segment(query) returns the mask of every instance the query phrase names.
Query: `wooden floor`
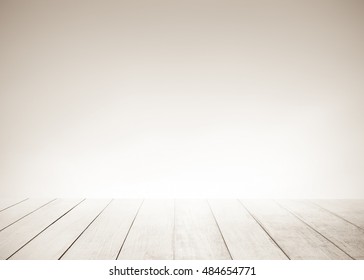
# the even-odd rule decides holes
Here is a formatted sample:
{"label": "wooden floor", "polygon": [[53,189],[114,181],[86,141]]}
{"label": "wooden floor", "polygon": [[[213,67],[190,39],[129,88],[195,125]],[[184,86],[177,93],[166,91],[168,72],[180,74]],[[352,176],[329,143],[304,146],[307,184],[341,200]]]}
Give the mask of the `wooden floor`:
{"label": "wooden floor", "polygon": [[0,204],[0,259],[85,259],[205,259],[337,259],[364,259],[364,200],[181,200],[128,200],[56,199],[1,199]]}

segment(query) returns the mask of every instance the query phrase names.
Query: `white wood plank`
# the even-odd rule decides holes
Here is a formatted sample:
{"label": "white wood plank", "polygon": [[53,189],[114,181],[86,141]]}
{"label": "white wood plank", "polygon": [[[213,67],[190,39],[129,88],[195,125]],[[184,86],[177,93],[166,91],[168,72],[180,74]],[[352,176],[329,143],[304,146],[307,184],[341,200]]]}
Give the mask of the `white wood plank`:
{"label": "white wood plank", "polygon": [[8,208],[13,206],[26,200],[28,199],[12,198],[3,198],[1,199],[0,200],[0,212]]}
{"label": "white wood plank", "polygon": [[312,200],[312,202],[343,218],[352,223],[364,229],[364,199],[352,199],[350,200]]}
{"label": "white wood plank", "polygon": [[143,203],[126,239],[124,244],[118,257],[118,259],[127,259],[131,260],[140,259],[173,259],[173,239],[174,217],[174,200],[154,200],[147,200]]}
{"label": "white wood plank", "polygon": [[320,207],[306,201],[298,200],[295,201],[291,200],[279,200],[279,204],[288,209],[309,225],[331,241],[341,249],[347,253],[353,258],[358,259],[364,259],[364,230],[334,215]]}
{"label": "white wood plank", "polygon": [[175,259],[211,259],[209,260],[217,259],[226,260],[231,258],[210,208],[206,200],[176,200],[175,203]]}
{"label": "white wood plank", "polygon": [[116,259],[120,249],[125,239],[142,201],[134,199],[132,200],[120,199],[118,200],[113,200],[112,202],[77,240],[65,254],[62,259],[74,260],[81,259],[85,260],[98,259],[109,260]]}
{"label": "white wood plank", "polygon": [[62,255],[72,244],[86,228],[108,204],[112,200],[102,199],[89,199],[91,200],[86,200],[76,207],[61,219],[49,227],[11,257],[10,259],[14,259],[23,260],[27,259],[38,260],[50,260],[59,259]]}
{"label": "white wood plank", "polygon": [[[70,210],[83,200],[77,199],[59,200],[57,199],[28,216],[22,219],[16,223],[8,227],[0,232],[0,259],[6,259],[8,258],[19,249],[54,222],[68,211]],[[46,246],[42,248],[45,250]]]}
{"label": "white wood plank", "polygon": [[302,259],[306,260],[315,259],[315,260],[322,259],[351,259],[348,255],[343,252],[333,244],[312,229],[286,210],[273,201],[267,200],[261,200],[257,201],[249,200],[242,201],[249,211],[262,225],[269,234],[275,241],[291,259]]}
{"label": "white wood plank", "polygon": [[1,212],[0,213],[0,231],[19,220],[25,216],[28,215],[34,211],[35,211],[46,204],[50,202],[55,199],[28,199],[21,203],[15,205]]}
{"label": "white wood plank", "polygon": [[253,259],[262,260],[266,259],[270,260],[277,259],[287,259],[287,257],[263,229],[246,210],[238,200],[231,200],[215,199],[213,200],[209,200],[211,207],[233,259]]}

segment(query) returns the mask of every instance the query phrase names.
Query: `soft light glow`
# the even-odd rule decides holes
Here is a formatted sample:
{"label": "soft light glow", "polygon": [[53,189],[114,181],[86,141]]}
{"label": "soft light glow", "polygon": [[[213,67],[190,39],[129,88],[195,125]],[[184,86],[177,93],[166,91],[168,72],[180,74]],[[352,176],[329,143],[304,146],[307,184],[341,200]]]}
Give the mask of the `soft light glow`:
{"label": "soft light glow", "polygon": [[364,111],[363,78],[364,70],[364,6],[357,1],[225,1],[33,1],[1,1],[0,6],[0,184],[1,196],[178,197],[249,197],[352,198],[364,197]]}

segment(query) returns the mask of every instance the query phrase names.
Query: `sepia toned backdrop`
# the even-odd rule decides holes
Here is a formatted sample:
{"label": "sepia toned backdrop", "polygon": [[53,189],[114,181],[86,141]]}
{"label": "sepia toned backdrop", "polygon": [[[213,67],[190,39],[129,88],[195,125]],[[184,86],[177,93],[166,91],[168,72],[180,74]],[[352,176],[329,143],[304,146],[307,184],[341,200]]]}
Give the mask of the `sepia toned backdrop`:
{"label": "sepia toned backdrop", "polygon": [[0,196],[162,197],[244,197],[353,198],[364,197],[364,84],[364,2],[355,0],[335,1],[188,0],[182,1],[152,0],[104,1],[0,0]]}

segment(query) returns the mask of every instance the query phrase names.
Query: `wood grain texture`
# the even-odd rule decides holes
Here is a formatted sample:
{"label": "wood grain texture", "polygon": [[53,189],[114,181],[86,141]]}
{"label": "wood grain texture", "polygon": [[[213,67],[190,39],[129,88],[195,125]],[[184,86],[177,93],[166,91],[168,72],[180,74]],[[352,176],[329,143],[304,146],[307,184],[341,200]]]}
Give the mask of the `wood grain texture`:
{"label": "wood grain texture", "polygon": [[328,239],[353,258],[356,259],[364,259],[364,230],[354,225],[311,203],[302,201],[280,200],[279,203],[280,204],[291,211],[306,223]]}
{"label": "wood grain texture", "polygon": [[273,201],[265,200],[255,201],[251,200],[242,201],[249,211],[262,225],[269,234],[288,256],[292,259],[318,260],[321,259],[334,259],[338,260],[343,259],[351,259],[348,255],[343,252],[333,244],[301,221],[296,217]]}
{"label": "wood grain texture", "polygon": [[126,239],[124,244],[117,259],[141,260],[146,259],[173,259],[173,240],[174,218],[174,200],[152,200],[147,200],[143,203]]}
{"label": "wood grain texture", "polygon": [[99,259],[107,260],[116,259],[120,249],[125,239],[133,221],[141,204],[142,200],[113,200],[112,202],[77,240],[61,259],[69,259],[74,260],[79,259],[88,260]]}
{"label": "wood grain texture", "polygon": [[[83,200],[79,199],[75,199],[59,200],[57,199],[28,216],[22,219],[4,230],[0,231],[0,259],[7,259],[19,249],[30,241],[63,215],[69,211]],[[46,250],[48,243],[44,243],[43,246],[43,250]]]}
{"label": "wood grain texture", "polygon": [[27,215],[31,214],[34,210],[35,211],[46,204],[50,202],[55,199],[28,199],[11,207],[6,209],[6,210],[0,212],[0,231],[14,223]]}
{"label": "wood grain texture", "polygon": [[0,259],[123,259],[137,260],[188,259],[287,259],[364,259],[364,233],[363,226],[364,200],[316,200],[312,201],[272,200],[154,200],[98,200],[66,199],[44,200],[35,199],[13,200],[0,200],[0,205],[4,207],[0,214]]}
{"label": "wood grain texture", "polygon": [[212,213],[210,208],[206,200],[176,200],[175,211],[175,236],[174,234],[175,259],[219,259],[224,260],[231,259],[231,257]]}
{"label": "wood grain texture", "polygon": [[351,200],[312,200],[312,202],[333,213],[360,227],[364,229],[364,199],[353,199]]}
{"label": "wood grain texture", "polygon": [[28,199],[11,198],[3,198],[1,199],[0,200],[0,212],[8,208],[13,206],[26,200]]}
{"label": "wood grain texture", "polygon": [[274,242],[270,237],[246,210],[238,200],[228,200],[217,199],[213,200],[209,200],[212,209],[233,259],[254,259],[259,260],[288,259],[282,251]]}
{"label": "wood grain texture", "polygon": [[[93,199],[91,200],[85,200],[71,211],[36,237],[11,257],[11,259],[26,260],[24,259],[43,260],[50,260],[59,259],[62,255],[72,244],[86,228],[108,204],[111,200],[101,199]],[[47,245],[45,250],[45,244]]]}

